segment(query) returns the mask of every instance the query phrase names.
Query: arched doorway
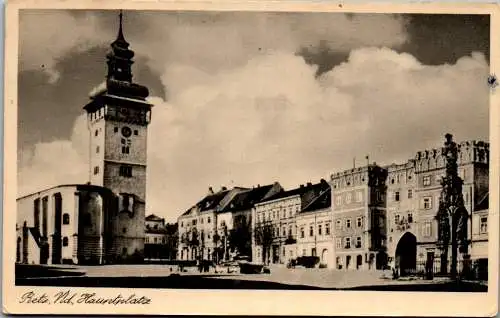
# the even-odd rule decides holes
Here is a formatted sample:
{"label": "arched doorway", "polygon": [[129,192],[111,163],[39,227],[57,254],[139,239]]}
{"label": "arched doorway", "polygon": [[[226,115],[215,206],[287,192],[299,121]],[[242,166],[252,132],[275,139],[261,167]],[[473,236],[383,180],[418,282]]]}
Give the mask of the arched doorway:
{"label": "arched doorway", "polygon": [[400,275],[403,276],[413,274],[416,272],[416,256],[417,252],[416,239],[415,235],[407,231],[401,238],[398,243],[396,250],[396,265],[400,270]]}
{"label": "arched doorway", "polygon": [[321,256],[321,263],[325,265],[327,266],[325,267],[329,267],[328,264],[328,251],[327,249],[323,249]]}

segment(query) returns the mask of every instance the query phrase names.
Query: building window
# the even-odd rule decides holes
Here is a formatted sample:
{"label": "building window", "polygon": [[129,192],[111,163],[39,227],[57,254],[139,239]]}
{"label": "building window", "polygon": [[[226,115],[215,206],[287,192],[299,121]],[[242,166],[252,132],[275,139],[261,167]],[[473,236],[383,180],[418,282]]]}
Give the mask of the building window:
{"label": "building window", "polygon": [[314,230],[313,226],[310,226],[310,231],[309,232],[310,236],[313,236],[314,234]]}
{"label": "building window", "polygon": [[122,230],[122,231],[124,234],[127,233],[127,228],[124,227]]}
{"label": "building window", "polygon": [[69,225],[70,221],[70,215],[68,213],[64,213],[63,216],[63,224],[65,225]]}
{"label": "building window", "polygon": [[119,174],[120,176],[129,178],[132,177],[132,166],[121,165],[119,169]]}
{"label": "building window", "polygon": [[429,176],[424,176],[423,179],[423,186],[430,186],[431,184],[431,176],[427,175]]}
{"label": "building window", "polygon": [[95,166],[94,169],[94,175],[100,174],[99,173],[99,166]]}
{"label": "building window", "polygon": [[181,229],[183,226],[183,222],[181,222]]}
{"label": "building window", "polygon": [[326,223],[325,226],[325,233],[326,235],[330,235],[330,223]]}
{"label": "building window", "polygon": [[351,247],[351,239],[350,237],[346,237],[345,240],[345,244],[344,248],[346,249],[350,249]]}
{"label": "building window", "polygon": [[413,223],[413,217],[412,213],[408,213],[408,223]]}
{"label": "building window", "polygon": [[114,127],[114,133],[117,133],[119,129],[117,128],[119,127]]}
{"label": "building window", "polygon": [[487,217],[481,217],[480,220],[480,233],[483,234],[487,233]]}
{"label": "building window", "polygon": [[363,193],[361,191],[357,191],[359,192],[356,192],[356,202],[362,202],[363,197]]}
{"label": "building window", "polygon": [[346,204],[347,204],[351,203],[352,199],[352,195],[350,192],[346,194],[346,199],[345,197]]}
{"label": "building window", "polygon": [[96,146],[96,153],[99,153],[100,149],[100,147],[98,146]]}
{"label": "building window", "polygon": [[336,220],[336,228],[337,230],[341,230],[342,229],[342,225],[341,220]]}
{"label": "building window", "polygon": [[432,223],[430,222],[426,222],[424,225],[424,236],[429,237],[431,236],[432,232]]}
{"label": "building window", "polygon": [[204,223],[204,219],[202,218],[200,218],[201,225],[202,224]]}
{"label": "building window", "polygon": [[303,227],[302,226],[300,230],[301,232],[301,238],[304,238],[305,236],[305,231]]}
{"label": "building window", "polygon": [[408,199],[412,199],[413,197],[413,193],[412,189],[408,189]]}
{"label": "building window", "polygon": [[322,233],[322,225],[320,225],[322,224],[318,225],[318,235],[320,235],[321,237]]}
{"label": "building window", "polygon": [[96,128],[95,133],[96,138],[98,135],[98,130]]}
{"label": "building window", "polygon": [[356,240],[356,248],[361,248],[361,244],[362,242],[361,237],[357,237]]}
{"label": "building window", "polygon": [[210,224],[211,222],[211,218],[209,217],[207,217],[207,223]]}
{"label": "building window", "polygon": [[193,220],[192,221],[192,225],[196,225],[197,221],[195,219]]}
{"label": "building window", "polygon": [[362,217],[357,217],[356,219],[356,223],[358,228],[362,227]]}
{"label": "building window", "polygon": [[432,209],[432,197],[424,197],[423,200],[423,208],[427,210]]}
{"label": "building window", "polygon": [[401,215],[397,214],[394,216],[394,220],[395,224],[398,224],[400,220],[400,216]]}
{"label": "building window", "polygon": [[336,247],[337,249],[341,249],[342,247],[342,239],[340,238],[336,238]]}
{"label": "building window", "polygon": [[337,196],[336,199],[336,205],[339,206],[342,204],[342,198],[341,196]]}
{"label": "building window", "polygon": [[134,130],[134,135],[137,136],[138,134],[138,130]]}
{"label": "building window", "polygon": [[122,153],[125,154],[129,154],[130,150],[131,149],[127,146],[122,146]]}
{"label": "building window", "polygon": [[394,201],[396,201],[396,202],[400,200],[400,193],[401,192],[398,191],[394,192]]}
{"label": "building window", "polygon": [[69,245],[69,241],[68,237],[64,237],[63,240],[63,246],[66,247]]}
{"label": "building window", "polygon": [[286,237],[287,233],[286,231],[286,227],[284,226],[283,225],[282,232],[282,236],[285,237]]}
{"label": "building window", "polygon": [[346,228],[351,228],[351,219],[347,218],[349,219],[346,219]]}

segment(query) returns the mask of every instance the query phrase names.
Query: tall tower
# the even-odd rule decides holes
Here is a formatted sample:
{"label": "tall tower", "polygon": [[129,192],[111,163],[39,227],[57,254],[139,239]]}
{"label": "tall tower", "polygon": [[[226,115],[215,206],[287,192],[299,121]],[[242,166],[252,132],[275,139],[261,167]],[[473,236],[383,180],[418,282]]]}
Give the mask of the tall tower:
{"label": "tall tower", "polygon": [[90,101],[84,108],[87,113],[90,136],[90,183],[96,185],[103,186],[113,191],[118,197],[116,211],[106,213],[103,233],[106,238],[104,246],[106,258],[128,260],[136,256],[139,260],[144,247],[144,229],[146,186],[147,142],[147,127],[150,122],[152,105],[145,100],[149,93],[146,87],[133,83],[131,67],[133,63],[134,52],[129,49],[129,43],[124,39],[122,24],[122,15],[120,11],[118,35],[107,55],[107,74],[105,82],[90,94]]}

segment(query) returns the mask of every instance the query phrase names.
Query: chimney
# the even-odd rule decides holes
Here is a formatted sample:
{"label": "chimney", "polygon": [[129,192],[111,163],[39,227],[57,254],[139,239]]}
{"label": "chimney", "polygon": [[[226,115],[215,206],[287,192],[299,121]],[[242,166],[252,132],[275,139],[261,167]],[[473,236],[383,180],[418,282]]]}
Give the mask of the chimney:
{"label": "chimney", "polygon": [[209,196],[211,194],[214,194],[213,188],[210,186],[208,192]]}
{"label": "chimney", "polygon": [[311,181],[310,183],[309,181],[307,184],[308,187],[311,187],[312,185]]}
{"label": "chimney", "polygon": [[300,184],[300,188],[304,188],[304,185],[302,184]]}
{"label": "chimney", "polygon": [[223,186],[221,187],[221,191],[226,191],[227,189],[227,187]]}

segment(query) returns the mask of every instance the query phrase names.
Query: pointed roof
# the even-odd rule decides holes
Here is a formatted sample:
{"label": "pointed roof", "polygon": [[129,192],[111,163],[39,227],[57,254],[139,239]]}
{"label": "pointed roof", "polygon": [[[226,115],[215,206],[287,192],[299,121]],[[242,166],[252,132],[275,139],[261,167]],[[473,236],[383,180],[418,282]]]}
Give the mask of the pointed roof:
{"label": "pointed roof", "polygon": [[150,214],[152,215],[148,215],[145,219],[147,221],[163,221],[164,219],[154,214]]}
{"label": "pointed roof", "polygon": [[269,193],[277,183],[274,184],[271,184],[263,186],[259,186],[255,188],[236,194],[234,197],[226,206],[221,212],[225,212],[230,211],[234,212],[238,211],[247,210],[253,207],[253,205],[257,203],[266,198]]}

